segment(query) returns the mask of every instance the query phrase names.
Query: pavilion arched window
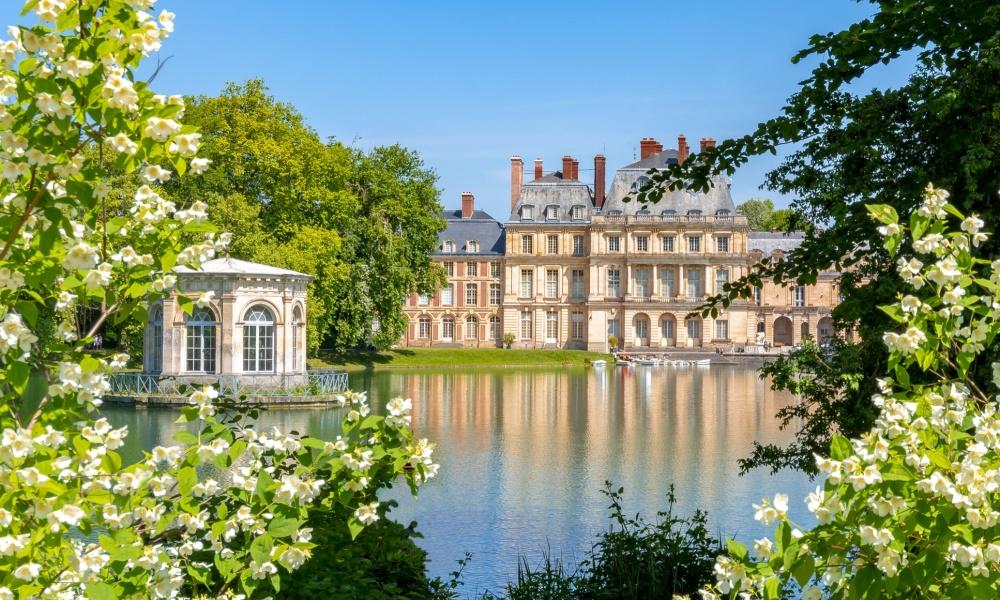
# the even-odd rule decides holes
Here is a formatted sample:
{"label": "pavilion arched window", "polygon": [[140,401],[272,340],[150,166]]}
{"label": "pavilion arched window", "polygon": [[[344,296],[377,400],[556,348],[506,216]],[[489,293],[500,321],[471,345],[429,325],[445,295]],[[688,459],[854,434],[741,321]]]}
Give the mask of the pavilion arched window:
{"label": "pavilion arched window", "polygon": [[244,319],[243,334],[243,372],[272,372],[274,368],[274,356],[275,322],[273,313],[266,306],[256,305],[248,310]]}
{"label": "pavilion arched window", "polygon": [[148,367],[152,373],[158,373],[162,372],[163,366],[163,312],[161,306],[155,306],[150,313],[149,322],[149,342],[150,346],[148,355],[150,358]]}
{"label": "pavilion arched window", "polygon": [[214,315],[209,308],[196,308],[190,316],[185,319],[186,351],[186,371],[194,373],[216,373],[216,335],[217,323]]}
{"label": "pavilion arched window", "polygon": [[298,371],[302,365],[303,348],[299,347],[303,344],[303,327],[302,312],[300,307],[296,306],[293,311],[292,328],[293,371]]}

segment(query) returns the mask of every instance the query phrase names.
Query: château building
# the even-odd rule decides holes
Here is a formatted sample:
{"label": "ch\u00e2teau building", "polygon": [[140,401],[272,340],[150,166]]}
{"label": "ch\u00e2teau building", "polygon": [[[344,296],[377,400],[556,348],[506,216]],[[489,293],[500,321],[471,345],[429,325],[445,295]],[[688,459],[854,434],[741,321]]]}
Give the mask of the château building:
{"label": "ch\u00e2teau building", "polygon": [[[750,231],[746,218],[737,212],[726,176],[716,176],[709,192],[670,191],[655,205],[628,201],[648,180],[649,171],[687,160],[690,149],[682,134],[675,149],[666,149],[652,137],[641,140],[639,160],[616,170],[607,189],[605,156],[594,156],[594,184],[579,180],[579,162],[569,155],[562,158],[561,170],[545,173],[542,159],[535,159],[533,177],[526,182],[522,158],[511,157],[511,206],[506,225],[474,207],[473,194],[462,194],[462,210],[444,213],[447,226],[439,237],[439,248],[431,258],[445,267],[449,282],[432,297],[411,297],[404,308],[411,324],[401,343],[415,345],[497,346],[506,332],[514,335],[516,348],[576,348],[607,352],[612,335],[625,350],[745,346],[752,345],[791,346],[808,337],[824,340],[834,335],[830,314],[838,299],[838,273],[823,273],[815,285],[786,287],[770,283],[755,291],[752,299],[735,301],[713,319],[690,315],[708,297],[722,291],[723,285],[746,275],[757,261],[786,252],[801,243],[802,235]],[[703,138],[701,151],[715,144],[711,138]]]}

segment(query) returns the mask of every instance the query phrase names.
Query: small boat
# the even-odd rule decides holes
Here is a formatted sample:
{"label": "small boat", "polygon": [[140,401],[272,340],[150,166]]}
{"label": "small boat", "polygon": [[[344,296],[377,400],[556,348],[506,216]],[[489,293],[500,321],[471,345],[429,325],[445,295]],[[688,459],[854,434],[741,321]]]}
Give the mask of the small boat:
{"label": "small boat", "polygon": [[702,359],[700,360],[694,361],[694,364],[698,366],[710,366],[711,362],[711,359]]}
{"label": "small boat", "polygon": [[640,359],[635,362],[639,365],[644,366],[656,366],[658,363],[658,361],[651,359]]}
{"label": "small boat", "polygon": [[631,366],[632,363],[628,360],[621,359],[617,359],[616,361],[616,365],[619,366]]}
{"label": "small boat", "polygon": [[591,362],[592,367],[602,367],[606,365],[607,364],[605,360],[599,359]]}

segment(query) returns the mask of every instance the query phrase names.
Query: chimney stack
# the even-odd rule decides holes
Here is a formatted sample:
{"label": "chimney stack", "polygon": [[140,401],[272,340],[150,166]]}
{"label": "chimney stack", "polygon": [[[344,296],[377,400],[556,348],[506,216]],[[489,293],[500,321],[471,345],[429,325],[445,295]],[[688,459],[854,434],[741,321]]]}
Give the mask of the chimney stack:
{"label": "chimney stack", "polygon": [[[658,143],[655,139],[650,137],[651,138],[643,138],[640,142],[640,160],[645,159],[653,155],[662,150],[662,145]],[[660,150],[657,150],[658,146]]]}
{"label": "chimney stack", "polygon": [[682,165],[687,158],[689,154],[690,149],[686,142],[686,138],[684,134],[680,134],[678,137],[678,149],[677,147],[678,155],[678,163]]}
{"label": "chimney stack", "polygon": [[462,200],[461,209],[461,217],[464,219],[471,219],[474,212],[474,195],[470,192],[463,192],[461,196]]}
{"label": "chimney stack", "polygon": [[516,155],[511,157],[511,210],[513,211],[518,201],[523,183],[523,159]]}
{"label": "chimney stack", "polygon": [[715,147],[716,143],[715,139],[710,137],[701,138],[700,145],[700,152],[705,152],[706,149]]}
{"label": "chimney stack", "polygon": [[606,159],[604,155],[599,154],[594,157],[594,191],[595,205],[598,209],[602,207],[605,199],[605,187],[606,183],[605,176]]}
{"label": "chimney stack", "polygon": [[540,158],[536,158],[534,162],[534,176],[535,180],[541,179],[543,176],[543,160]]}
{"label": "chimney stack", "polygon": [[565,155],[562,159],[562,180],[568,180],[572,178],[572,164],[573,160],[571,156]]}
{"label": "chimney stack", "polygon": [[574,159],[572,163],[573,171],[571,180],[579,180],[579,160]]}
{"label": "chimney stack", "polygon": [[655,145],[653,149],[655,154],[661,153],[663,150],[663,144],[656,141]]}

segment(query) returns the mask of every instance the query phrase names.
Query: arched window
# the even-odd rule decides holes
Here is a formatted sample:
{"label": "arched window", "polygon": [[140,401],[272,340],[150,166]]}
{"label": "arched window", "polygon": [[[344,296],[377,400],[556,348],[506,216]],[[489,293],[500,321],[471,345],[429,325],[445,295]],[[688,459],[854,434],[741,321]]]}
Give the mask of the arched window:
{"label": "arched window", "polygon": [[186,344],[186,371],[197,373],[216,373],[216,328],[217,324],[213,313],[207,308],[196,308],[190,316],[185,320]]}
{"label": "arched window", "polygon": [[466,331],[465,338],[469,340],[479,340],[479,321],[477,317],[473,316],[469,316],[466,320]]}
{"label": "arched window", "polygon": [[158,373],[162,371],[163,365],[163,314],[161,306],[155,306],[150,314],[149,323],[149,360],[148,367],[152,373]]}
{"label": "arched window", "polygon": [[293,370],[297,371],[301,369],[304,352],[300,347],[302,343],[303,331],[302,314],[300,306],[296,306],[293,311],[292,328]]}
{"label": "arched window", "polygon": [[443,253],[455,253],[455,242],[452,240],[446,240],[443,242],[442,249]]}
{"label": "arched window", "polygon": [[632,191],[636,191],[641,190],[642,187],[651,181],[647,176],[641,176],[632,184],[631,189]]}
{"label": "arched window", "polygon": [[466,244],[466,251],[469,253],[478,253],[480,250],[479,242],[476,240],[468,240]]}
{"label": "arched window", "polygon": [[259,305],[250,308],[244,317],[243,336],[243,372],[272,372],[274,368],[274,349],[275,325],[273,313],[266,307]]}

